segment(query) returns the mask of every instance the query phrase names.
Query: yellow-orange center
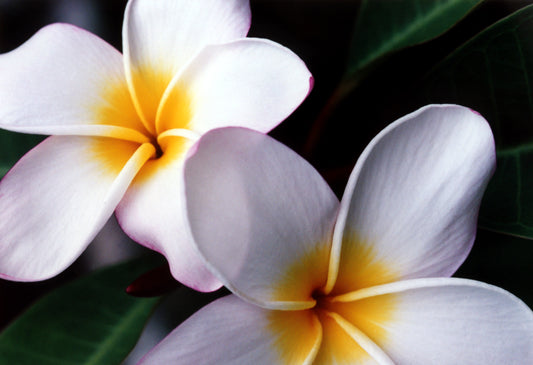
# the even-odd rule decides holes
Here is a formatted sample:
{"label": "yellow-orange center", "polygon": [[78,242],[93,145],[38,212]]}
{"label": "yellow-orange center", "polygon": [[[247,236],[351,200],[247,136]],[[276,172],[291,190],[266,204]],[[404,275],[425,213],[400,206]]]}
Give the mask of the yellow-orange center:
{"label": "yellow-orange center", "polygon": [[[285,311],[282,316],[279,311],[272,311],[269,329],[270,333],[283,333],[285,324],[278,319],[293,315],[295,319],[302,317],[304,313],[315,318],[321,327],[319,345],[309,339],[304,339],[306,355],[315,350],[315,363],[362,363],[372,358],[364,348],[365,344],[371,342],[379,346],[387,340],[386,325],[394,319],[397,297],[393,294],[376,295],[350,300],[351,294],[360,290],[396,280],[396,275],[390,268],[377,258],[377,254],[370,245],[356,239],[355,235],[346,233],[334,287],[328,293],[324,292],[327,275],[335,275],[335,271],[328,270],[329,260],[329,249],[314,250],[292,265],[288,266],[286,270],[280,277],[274,296],[279,299],[295,301],[297,297],[306,302],[312,301],[316,303],[312,308],[293,311]],[[284,359],[293,356],[295,338],[285,343],[280,340],[276,341],[276,348],[280,357]],[[318,336],[316,331],[309,330],[305,333],[301,332],[299,339],[308,336]],[[315,349],[309,347],[309,343],[315,343]],[[309,327],[308,321],[302,327]]]}
{"label": "yellow-orange center", "polygon": [[[148,143],[153,146],[153,152],[136,177],[136,181],[142,181],[164,166],[177,160],[181,161],[189,147],[199,137],[189,128],[192,117],[190,98],[184,86],[176,85],[163,97],[162,80],[170,80],[154,73],[145,73],[143,79],[138,78],[133,81],[136,86],[136,98],[132,96],[128,87],[124,81],[114,83],[109,81],[103,89],[101,100],[96,107],[90,108],[95,114],[92,119],[97,121],[96,125],[107,126],[105,131],[95,133],[95,142],[92,148],[92,156],[97,158],[105,169],[114,176],[121,172],[131,155],[143,144]],[[154,91],[150,92],[150,84]]]}
{"label": "yellow-orange center", "polygon": [[336,297],[322,294],[315,292],[312,297],[317,301],[315,307],[307,310],[285,311],[274,310],[270,312],[268,329],[274,336],[275,340],[274,345],[280,358],[284,360],[297,358],[301,360],[315,357],[314,364],[343,363],[364,363],[372,359],[365,348],[370,341],[379,346],[387,342],[387,334],[386,327],[394,318],[397,299],[394,294],[378,295],[347,302],[336,301]]}

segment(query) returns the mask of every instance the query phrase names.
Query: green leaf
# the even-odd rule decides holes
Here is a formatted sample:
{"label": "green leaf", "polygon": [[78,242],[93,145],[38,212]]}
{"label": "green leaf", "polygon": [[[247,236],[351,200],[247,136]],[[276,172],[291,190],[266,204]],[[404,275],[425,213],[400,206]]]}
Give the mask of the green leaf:
{"label": "green leaf", "polygon": [[533,210],[530,205],[533,201],[533,151],[533,146],[525,145],[517,148],[503,149],[497,153],[497,171],[489,185],[483,202],[480,219],[480,226],[494,231],[507,233],[522,237],[533,238]]}
{"label": "green leaf", "polygon": [[531,284],[531,277],[533,277],[533,265],[531,265],[531,259],[533,256],[533,246],[530,240],[489,231],[485,230],[480,230],[477,235],[475,243],[467,259],[453,276],[472,279],[495,285],[511,292],[523,301],[531,308],[533,308],[533,288]]}
{"label": "green leaf", "polygon": [[41,299],[0,334],[0,364],[33,365],[87,365],[120,364],[135,344],[145,323],[159,300],[156,298],[142,299],[129,296],[125,292],[126,286],[138,276],[155,265],[154,260],[141,259],[98,271],[90,275],[74,281],[54,291]]}
{"label": "green leaf", "polygon": [[10,167],[9,165],[1,165],[0,163],[0,178],[2,177],[9,171]]}
{"label": "green leaf", "polygon": [[483,0],[401,0],[387,1],[363,0],[358,14],[351,46],[348,67],[347,76],[354,76],[373,63],[398,50],[425,42],[440,35],[449,29]]}
{"label": "green leaf", "polygon": [[425,89],[426,101],[439,103],[446,102],[461,104],[477,110],[489,121],[494,132],[498,154],[497,169],[485,195],[480,214],[480,226],[488,229],[529,238],[533,238],[533,47],[532,37],[533,31],[533,6],[528,6],[491,26],[454,52],[433,70],[428,77]]}
{"label": "green leaf", "polygon": [[16,133],[3,130],[0,130],[0,177],[4,176],[11,167],[27,152],[41,141],[45,138],[39,135],[32,135]]}

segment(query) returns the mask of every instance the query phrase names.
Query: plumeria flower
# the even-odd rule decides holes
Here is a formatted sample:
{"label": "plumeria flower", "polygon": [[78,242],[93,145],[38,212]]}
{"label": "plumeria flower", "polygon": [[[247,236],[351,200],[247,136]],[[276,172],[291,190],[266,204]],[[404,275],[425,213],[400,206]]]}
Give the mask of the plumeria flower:
{"label": "plumeria flower", "polygon": [[495,167],[495,146],[489,126],[479,114],[461,106],[442,105],[425,107],[391,124],[370,143],[356,164],[340,203],[318,173],[294,152],[267,136],[242,128],[223,128],[209,132],[201,138],[185,165],[185,187],[188,219],[198,249],[212,271],[233,293],[206,306],[173,331],[140,362],[146,364],[526,364],[533,363],[533,313],[523,302],[502,289],[472,280],[449,278],[466,258],[475,237],[477,215],[482,194]]}
{"label": "plumeria flower", "polygon": [[62,271],[79,256],[115,210],[120,225],[134,240],[165,255],[175,278],[188,285],[202,291],[214,290],[222,284],[204,267],[187,234],[182,188],[183,161],[188,149],[205,131],[224,126],[245,126],[264,133],[269,131],[289,115],[308,94],[312,85],[312,78],[304,63],[289,50],[269,40],[245,38],[250,26],[249,0],[130,0],[126,8],[123,29],[123,55],[95,35],[70,25],[56,24],[45,27],[19,48],[0,57],[0,127],[11,131],[52,135],[23,157],[0,183],[0,277],[12,280],[28,281],[48,278]]}

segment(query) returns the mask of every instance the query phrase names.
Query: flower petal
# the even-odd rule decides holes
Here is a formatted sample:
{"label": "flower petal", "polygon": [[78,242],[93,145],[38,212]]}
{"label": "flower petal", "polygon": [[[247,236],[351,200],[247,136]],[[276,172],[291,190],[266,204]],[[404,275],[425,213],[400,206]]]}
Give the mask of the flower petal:
{"label": "flower petal", "polygon": [[145,131],[137,116],[129,94],[123,68],[122,56],[118,51],[96,36],[79,28],[64,24],[53,24],[42,29],[28,41],[14,51],[0,56],[0,127],[9,130],[28,133],[53,134],[78,134],[85,135],[97,132],[88,131],[88,125],[112,125],[131,128],[143,133]]}
{"label": "flower petal", "polygon": [[321,325],[312,311],[276,311],[266,310],[247,303],[233,295],[222,298],[206,306],[178,327],[141,360],[140,364],[204,364],[311,364],[321,340]]}
{"label": "flower petal", "polygon": [[201,138],[193,155],[188,158],[185,167],[185,187],[188,219],[198,248],[220,280],[235,293],[249,301],[270,309],[302,309],[314,306],[313,291],[322,288],[326,281],[332,228],[338,206],[338,201],[321,176],[304,160],[292,151],[269,137],[258,132],[241,128],[223,128],[209,132]]}
{"label": "flower petal", "polygon": [[393,365],[389,357],[380,349],[363,333],[336,314],[318,310],[318,312],[321,324],[323,328],[323,340],[314,363],[317,364],[367,364],[372,365],[376,364],[383,365]]}
{"label": "flower petal", "polygon": [[173,275],[177,280],[188,286],[200,291],[212,291],[220,288],[222,284],[211,273],[206,267],[204,261],[198,253],[193,244],[184,210],[185,204],[183,193],[183,166],[185,154],[192,143],[183,138],[173,137],[161,158],[148,161],[139,173],[118,206],[116,212],[117,219],[122,228],[132,239],[149,248],[158,251],[167,258]]}
{"label": "flower petal", "polygon": [[[302,60],[288,49],[276,43],[263,39],[253,39],[247,38],[225,44],[206,47],[174,81],[166,96],[159,115],[157,129],[161,131],[186,125],[197,132],[202,134],[213,128],[229,126],[242,126],[264,132],[268,132],[292,113],[310,92],[312,85],[312,76]],[[192,118],[190,121],[180,121],[186,114],[181,109],[189,107]]]}
{"label": "flower petal", "polygon": [[146,122],[154,122],[160,99],[174,75],[183,67],[206,45],[226,42],[246,36],[250,26],[251,14],[248,0],[205,0],[201,1],[191,0],[130,0],[126,9],[123,32],[125,64],[130,84],[140,111],[144,116]]}
{"label": "flower petal", "polygon": [[105,138],[54,136],[48,138],[24,156],[3,179],[0,184],[0,277],[11,280],[26,281],[42,280],[53,276],[63,270],[77,258],[109,218],[139,168],[155,151],[151,144],[142,145]]}
{"label": "flower petal", "polygon": [[[451,278],[431,278],[408,280],[361,290],[337,299],[355,301],[334,303],[339,314],[359,328],[366,330],[368,335],[391,357],[395,364],[407,364],[411,365],[440,363],[445,364],[533,364],[533,312],[521,301],[506,291],[490,285],[470,280]],[[386,303],[390,306],[391,316],[384,321],[379,311],[360,310],[364,308],[382,307]]]}
{"label": "flower petal", "polygon": [[379,134],[364,151],[356,165],[348,183],[342,202],[334,237],[334,247],[331,267],[335,268],[340,256],[339,272],[336,283],[332,274],[328,281],[328,290],[335,282],[334,294],[340,294],[369,286],[401,279],[434,276],[449,276],[455,271],[468,255],[475,237],[478,210],[483,192],[495,166],[495,151],[494,142],[489,126],[480,115],[466,108],[453,105],[431,105],[423,108],[396,121]]}

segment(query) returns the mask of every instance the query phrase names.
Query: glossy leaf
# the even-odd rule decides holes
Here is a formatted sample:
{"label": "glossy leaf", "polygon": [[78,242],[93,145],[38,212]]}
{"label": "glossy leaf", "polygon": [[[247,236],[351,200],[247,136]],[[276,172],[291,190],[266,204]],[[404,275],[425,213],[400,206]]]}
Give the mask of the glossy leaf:
{"label": "glossy leaf", "polygon": [[35,365],[87,365],[120,364],[135,344],[149,316],[158,302],[157,298],[135,298],[126,294],[125,289],[136,276],[157,265],[153,260],[142,259],[111,267],[74,281],[52,292],[38,301],[0,334],[0,364]]}
{"label": "glossy leaf", "polygon": [[450,28],[483,0],[403,0],[387,1],[363,0],[358,14],[351,46],[347,75],[354,76],[372,63],[381,59],[391,53],[410,46],[425,42],[440,35]]}
{"label": "glossy leaf", "polygon": [[4,176],[11,167],[27,152],[37,144],[44,138],[43,136],[22,134],[0,130],[0,178]]}
{"label": "glossy leaf", "polygon": [[528,6],[488,28],[461,47],[435,68],[428,77],[425,92],[427,102],[448,102],[462,104],[480,112],[490,123],[496,139],[498,158],[497,169],[485,195],[480,214],[480,226],[488,229],[533,239],[533,44],[531,36],[533,32],[533,6]]}
{"label": "glossy leaf", "polygon": [[0,164],[0,177],[2,177],[9,171],[10,167],[9,165],[5,164]]}
{"label": "glossy leaf", "polygon": [[479,230],[472,250],[465,262],[453,276],[472,279],[492,284],[505,289],[511,292],[523,301],[531,308],[533,308],[533,288],[531,285],[531,279],[533,276],[533,265],[531,265],[531,259],[533,256],[533,246],[529,240],[484,230]]}

